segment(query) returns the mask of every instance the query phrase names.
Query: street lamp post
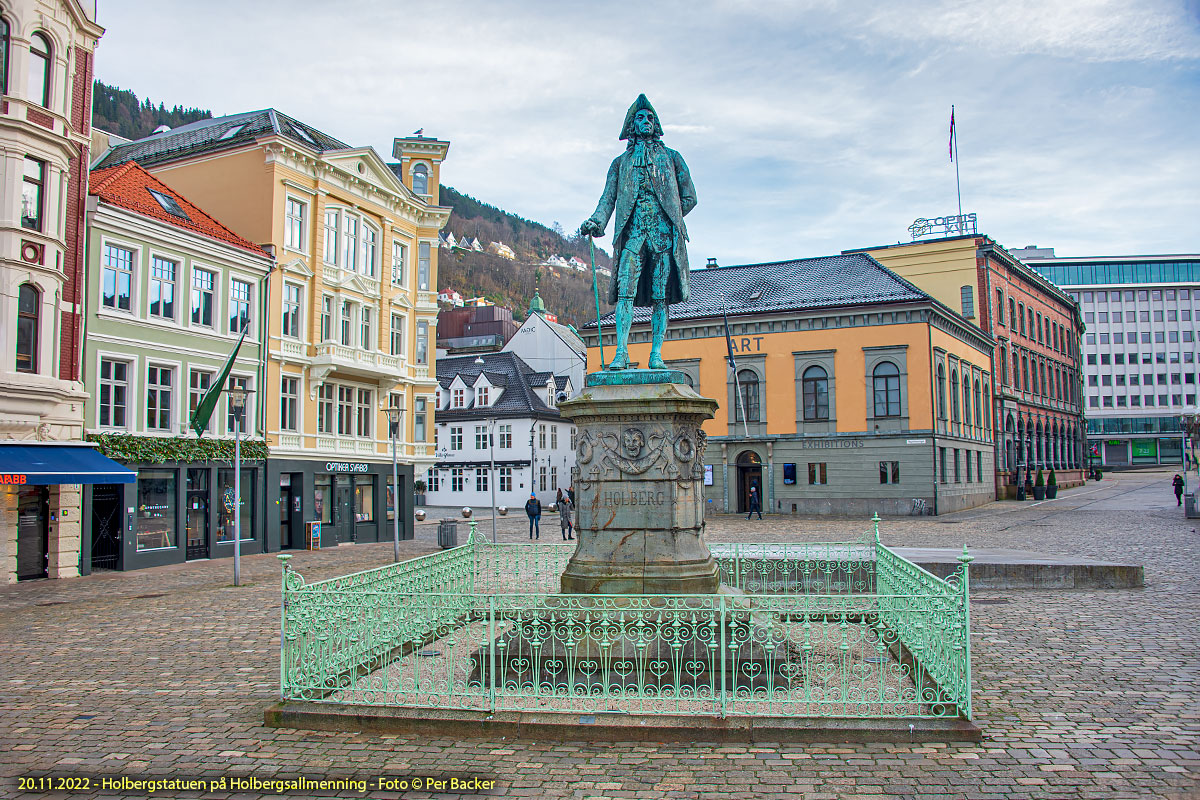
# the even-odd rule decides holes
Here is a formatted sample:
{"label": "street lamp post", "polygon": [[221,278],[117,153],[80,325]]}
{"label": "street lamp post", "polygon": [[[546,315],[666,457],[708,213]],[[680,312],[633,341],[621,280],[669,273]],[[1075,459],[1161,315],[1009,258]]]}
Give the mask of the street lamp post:
{"label": "street lamp post", "polygon": [[235,468],[234,507],[233,511],[234,521],[234,586],[240,586],[240,554],[241,530],[240,519],[241,515],[240,476],[241,471],[240,454],[240,439],[244,423],[244,415],[249,391],[242,386],[231,385],[226,390],[230,409],[235,418]]}
{"label": "street lamp post", "polygon": [[489,486],[491,495],[492,517],[492,531],[493,543],[495,544],[497,540],[496,527],[496,488],[495,484],[496,478],[495,472],[494,449],[494,435],[495,419],[488,419],[488,427],[490,464],[489,471]]}
{"label": "street lamp post", "polygon": [[392,497],[394,562],[399,562],[400,520],[400,504],[398,482],[397,449],[398,432],[402,417],[403,409],[390,405],[385,411],[389,422],[389,431],[392,442]]}

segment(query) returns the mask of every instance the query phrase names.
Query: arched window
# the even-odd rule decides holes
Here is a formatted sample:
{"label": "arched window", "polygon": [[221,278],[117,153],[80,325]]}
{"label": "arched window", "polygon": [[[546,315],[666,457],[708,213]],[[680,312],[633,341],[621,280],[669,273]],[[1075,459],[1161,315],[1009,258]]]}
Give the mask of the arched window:
{"label": "arched window", "polygon": [[8,76],[10,57],[10,27],[8,22],[4,18],[0,17],[0,93],[4,94],[8,94]]}
{"label": "arched window", "polygon": [[760,389],[758,375],[751,370],[741,370],[736,374],[741,393],[739,407],[736,411],[742,418],[749,422],[756,422],[760,420]]}
{"label": "arched window", "polygon": [[1040,377],[1040,390],[1039,394],[1044,397],[1046,396],[1046,367],[1045,362],[1041,362],[1039,369]]}
{"label": "arched window", "polygon": [[958,394],[959,386],[959,382],[957,370],[951,369],[950,388],[951,418],[953,422],[960,422],[960,411]]}
{"label": "arched window", "polygon": [[874,368],[873,375],[874,414],[877,417],[887,417],[900,416],[901,412],[899,371],[896,365],[888,361],[883,361]]}
{"label": "arched window", "polygon": [[1021,385],[1020,381],[1021,381],[1019,365],[1019,358],[1017,352],[1014,351],[1012,355],[1012,381],[1015,389],[1020,391]]}
{"label": "arched window", "polygon": [[946,419],[946,380],[945,371],[943,365],[939,364],[937,370],[937,391],[938,417],[941,419]]}
{"label": "arched window", "polygon": [[412,188],[414,193],[420,195],[425,195],[429,194],[428,187],[428,182],[429,178],[428,169],[425,164],[417,164],[414,168],[412,174]]}
{"label": "arched window", "polygon": [[1022,386],[1025,391],[1029,391],[1030,387],[1028,357],[1022,355],[1021,360]]}
{"label": "arched window", "polygon": [[16,371],[36,373],[38,368],[37,360],[39,333],[40,292],[33,284],[24,284],[19,287],[18,296],[18,312],[16,346]]}
{"label": "arched window", "polygon": [[827,373],[821,366],[811,366],[803,372],[802,383],[804,410],[804,419],[808,421],[829,420],[828,385],[828,378]]}
{"label": "arched window", "polygon": [[985,433],[990,433],[991,428],[990,425],[991,420],[990,413],[990,405],[989,392],[986,384],[983,388],[982,408],[984,416],[983,419],[983,425]]}
{"label": "arched window", "polygon": [[984,418],[982,414],[983,407],[981,393],[981,384],[978,379],[974,381],[974,389],[973,394],[976,426],[984,427]]}
{"label": "arched window", "polygon": [[52,61],[50,45],[44,34],[34,32],[31,36],[29,72],[29,100],[48,108],[50,104],[51,68]]}
{"label": "arched window", "polygon": [[1001,385],[1006,385],[1008,381],[1008,371],[1007,352],[1005,348],[1001,346],[1000,351],[999,365]]}
{"label": "arched window", "polygon": [[966,426],[972,425],[972,419],[970,393],[970,373],[964,370],[962,381],[963,409],[963,420]]}

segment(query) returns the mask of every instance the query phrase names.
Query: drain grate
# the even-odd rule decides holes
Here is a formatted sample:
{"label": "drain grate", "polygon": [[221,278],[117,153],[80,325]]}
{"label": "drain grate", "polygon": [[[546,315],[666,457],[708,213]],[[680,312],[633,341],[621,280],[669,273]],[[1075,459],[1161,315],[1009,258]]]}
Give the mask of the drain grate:
{"label": "drain grate", "polygon": [[1011,602],[1011,599],[1001,598],[983,598],[979,599],[971,599],[971,605],[980,605],[1007,604]]}

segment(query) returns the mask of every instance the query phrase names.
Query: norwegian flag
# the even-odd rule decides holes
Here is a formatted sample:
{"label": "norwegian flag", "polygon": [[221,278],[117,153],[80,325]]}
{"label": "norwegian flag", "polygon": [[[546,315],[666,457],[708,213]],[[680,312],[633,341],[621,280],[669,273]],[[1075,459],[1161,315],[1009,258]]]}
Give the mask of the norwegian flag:
{"label": "norwegian flag", "polygon": [[954,108],[952,105],[952,112],[950,122],[950,128],[949,149],[950,161],[954,160],[955,127]]}

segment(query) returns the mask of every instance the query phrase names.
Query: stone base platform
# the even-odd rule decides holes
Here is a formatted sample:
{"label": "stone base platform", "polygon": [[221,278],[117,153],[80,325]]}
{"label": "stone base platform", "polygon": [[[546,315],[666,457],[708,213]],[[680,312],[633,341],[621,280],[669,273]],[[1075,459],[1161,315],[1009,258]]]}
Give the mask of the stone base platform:
{"label": "stone base platform", "polygon": [[[1140,588],[1144,586],[1144,567],[1137,565],[1121,564],[1084,558],[1017,550],[978,548],[971,548],[970,581],[971,589],[1117,589]],[[894,547],[895,552],[939,577],[946,577],[958,568],[962,548]]]}
{"label": "stone base platform", "polygon": [[473,738],[571,741],[713,743],[807,742],[840,743],[981,742],[982,730],[971,721],[959,719],[860,719],[748,716],[729,717],[678,715],[661,713],[645,714],[512,711],[498,712],[319,703],[287,700],[268,707],[264,714],[265,726],[314,730],[392,734],[440,738]]}

